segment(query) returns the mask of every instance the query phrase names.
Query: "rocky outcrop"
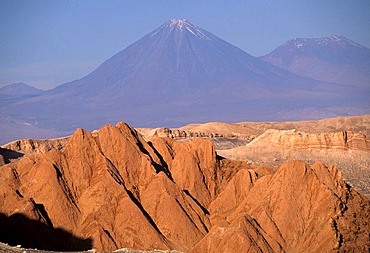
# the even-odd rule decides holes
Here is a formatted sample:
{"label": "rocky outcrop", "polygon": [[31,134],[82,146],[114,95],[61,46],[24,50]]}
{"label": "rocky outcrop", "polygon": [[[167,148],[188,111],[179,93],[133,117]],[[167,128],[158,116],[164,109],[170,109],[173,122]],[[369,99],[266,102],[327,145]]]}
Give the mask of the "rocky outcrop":
{"label": "rocky outcrop", "polygon": [[[144,139],[149,140],[153,137],[166,137],[171,138],[175,140],[184,142],[189,141],[196,139],[206,139],[211,141],[215,146],[217,150],[223,150],[245,145],[251,141],[256,136],[248,134],[243,134],[232,132],[226,132],[225,129],[218,129],[218,133],[216,129],[202,129],[206,131],[199,131],[199,129],[192,131],[180,128],[172,128],[174,129],[166,128],[157,128],[153,129],[143,128],[137,128],[138,132],[142,135]],[[224,123],[221,125],[232,125]],[[222,123],[212,123],[215,124],[219,125]]]}
{"label": "rocky outcrop", "polygon": [[[250,172],[241,173],[240,171],[235,175],[235,179],[230,181],[228,187],[232,190],[228,195],[231,199],[235,198],[239,199],[236,205],[222,194],[212,202],[211,217],[217,217],[209,233],[190,252],[239,252],[243,251],[264,252],[334,252],[345,248],[349,251],[367,252],[369,245],[369,236],[370,226],[365,220],[365,216],[369,214],[369,200],[361,196],[347,185],[343,180],[341,174],[332,166],[326,167],[321,163],[316,163],[311,167],[300,161],[285,162],[274,174],[263,177],[256,181]],[[237,181],[247,186],[243,194],[233,190]],[[355,215],[351,212],[355,206],[364,208],[366,215],[356,216],[360,212],[360,208]],[[361,226],[361,233],[347,233],[351,228],[353,232]],[[224,205],[235,208],[225,210]],[[350,219],[353,223],[352,225],[347,223]],[[346,222],[346,226],[339,225]]]}
{"label": "rocky outcrop", "polygon": [[361,116],[356,116],[340,117],[317,120],[306,121],[284,122],[244,122],[236,123],[212,122],[201,124],[191,124],[176,128],[158,128],[154,129],[144,128],[139,128],[138,131],[147,137],[155,136],[166,137],[170,137],[176,139],[189,139],[198,137],[203,138],[230,138],[250,141],[270,129],[283,130],[289,130],[296,129],[296,130],[312,134],[323,133],[330,133],[350,131],[355,132],[362,133],[368,136],[370,135],[370,115],[363,115]]}
{"label": "rocky outcrop", "polygon": [[[192,124],[177,128],[157,128],[153,129],[145,128],[136,129],[147,139],[153,136],[167,137],[182,141],[188,141],[197,138],[203,138],[211,140],[215,145],[217,150],[224,150],[246,145],[259,136],[263,134],[270,129],[280,130],[290,132],[292,131],[301,134],[308,134],[312,137],[316,135],[322,135],[319,139],[323,137],[325,139],[330,139],[335,142],[335,138],[342,138],[336,135],[341,133],[351,135],[344,138],[349,138],[346,148],[360,150],[369,148],[369,140],[364,143],[360,140],[370,133],[370,115],[362,115],[364,116],[341,117],[309,121],[287,122],[244,122],[236,123],[212,122],[201,124]],[[311,140],[304,140],[306,143],[311,141],[315,142],[320,141],[314,145],[325,145],[326,140],[314,140],[315,138],[308,138]]]}
{"label": "rocky outcrop", "polygon": [[18,159],[26,155],[35,154],[43,154],[53,149],[56,150],[62,150],[67,143],[70,137],[63,137],[65,138],[49,139],[43,140],[25,139],[14,141],[4,145],[0,147],[0,166],[9,163]]}
{"label": "rocky outcrop", "polygon": [[[93,247],[100,250],[113,250],[124,247],[142,249],[165,249],[174,248],[187,251],[208,232],[209,227],[207,206],[217,191],[216,174],[217,163],[216,154],[211,143],[203,140],[187,143],[176,143],[172,140],[155,139],[150,144],[144,141],[136,131],[125,124],[121,123],[116,126],[104,126],[95,137],[90,133],[79,128],[62,151],[54,149],[44,154],[35,154],[27,156],[17,162],[1,167],[1,182],[8,182],[1,187],[1,195],[5,194],[6,198],[0,200],[1,213],[9,216],[16,212],[21,212],[30,218],[44,222],[56,228],[61,227],[79,236],[93,239]],[[38,210],[41,205],[43,211]],[[153,147],[158,146],[158,150]]]}
{"label": "rocky outcrop", "polygon": [[[188,141],[199,138],[211,140],[215,146],[217,150],[225,150],[234,148],[240,146],[244,146],[270,129],[285,130],[316,135],[328,135],[325,138],[331,139],[330,135],[341,132],[353,134],[352,139],[348,140],[348,149],[362,150],[370,145],[367,140],[365,144],[357,141],[363,138],[363,134],[370,135],[370,115],[364,115],[362,116],[340,117],[320,120],[291,122],[246,122],[236,123],[212,122],[201,124],[192,124],[177,128],[136,128],[146,141],[153,137],[167,137],[181,141]],[[24,155],[32,153],[44,153],[52,149],[61,150],[68,141],[69,137],[64,138],[44,140],[26,139],[11,142],[2,146],[4,149],[11,150]],[[100,131],[96,130],[91,134],[96,135]]]}
{"label": "rocky outcrop", "polygon": [[[318,163],[311,167],[302,162],[286,162],[277,169],[273,167],[252,166],[246,162],[226,160],[216,155],[214,146],[210,141],[199,139],[189,142],[178,142],[170,138],[153,137],[147,142],[132,128],[124,123],[120,123],[115,126],[107,125],[94,134],[78,128],[62,150],[52,149],[46,153],[30,154],[12,163],[2,166],[0,172],[0,211],[4,221],[8,221],[21,214],[27,219],[42,224],[16,233],[21,238],[26,237],[28,241],[37,241],[39,249],[60,249],[42,243],[45,231],[68,231],[63,240],[69,250],[73,250],[76,242],[83,242],[100,251],[111,251],[121,248],[148,250],[157,249],[174,249],[185,252],[239,252],[245,250],[270,252],[268,251],[308,252],[365,249],[368,245],[369,225],[366,221],[370,204],[368,199],[359,194],[344,182],[340,174],[335,168]],[[44,232],[36,233],[31,228],[41,228]],[[54,240],[52,235],[47,241]],[[0,226],[9,230],[9,226]]]}
{"label": "rocky outcrop", "polygon": [[51,150],[52,149],[61,150],[67,143],[69,139],[69,137],[64,137],[66,138],[48,139],[44,140],[24,139],[11,142],[2,146],[1,147],[5,149],[11,150],[24,154],[24,155],[34,153],[45,153]]}
{"label": "rocky outcrop", "polygon": [[[183,139],[206,138],[237,138],[246,140],[250,140],[255,137],[247,134],[244,135],[242,134],[236,134],[231,132],[229,133],[222,133],[206,131],[202,132],[203,131],[197,131],[183,130],[180,128],[176,128],[172,129],[168,128],[158,128],[152,129],[138,128],[137,130],[147,139],[154,136],[161,137],[168,137],[174,139]],[[223,131],[221,130],[221,132],[225,132]]]}
{"label": "rocky outcrop", "polygon": [[294,130],[278,130],[270,129],[255,139],[250,143],[251,146],[270,145],[280,148],[285,149],[297,149],[301,148],[322,149],[335,149],[346,150],[350,149],[357,150],[370,151],[370,140],[367,140],[366,135],[362,133],[356,132],[348,131],[329,133],[308,133],[300,131]]}
{"label": "rocky outcrop", "polygon": [[312,165],[315,161],[321,161],[327,164],[333,164],[341,170],[347,182],[367,196],[370,196],[370,184],[369,180],[370,174],[369,168],[370,162],[370,158],[369,154],[370,148],[370,141],[363,133],[348,131],[328,133],[320,133],[316,134],[295,130],[276,130],[270,129],[246,145],[226,150],[218,150],[219,154],[230,159],[242,159],[250,161],[251,163],[277,166],[285,160],[302,160]]}

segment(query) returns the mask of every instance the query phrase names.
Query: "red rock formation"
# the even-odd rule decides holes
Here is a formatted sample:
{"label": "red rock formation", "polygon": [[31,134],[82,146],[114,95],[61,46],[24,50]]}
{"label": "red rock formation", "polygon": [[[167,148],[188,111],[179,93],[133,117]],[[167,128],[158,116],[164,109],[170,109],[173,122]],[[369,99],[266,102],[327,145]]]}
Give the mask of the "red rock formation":
{"label": "red rock formation", "polygon": [[338,149],[345,150],[349,149],[356,150],[370,151],[370,141],[367,139],[365,134],[359,132],[345,131],[341,132],[325,133],[308,133],[295,130],[280,130],[270,129],[255,139],[249,144],[252,146],[259,146],[269,144],[269,145],[284,149],[301,148],[326,149]]}
{"label": "red rock formation", "polygon": [[[71,138],[63,151],[52,150],[42,155],[31,155],[11,164],[2,167],[1,178],[9,183],[1,188],[6,197],[0,202],[1,212],[7,215],[17,212],[21,212],[34,219],[51,220],[53,227],[62,227],[80,236],[93,238],[93,247],[102,250],[112,250],[123,247],[143,249],[159,248],[163,249],[174,248],[188,250],[208,232],[208,219],[204,206],[210,202],[211,194],[207,187],[215,183],[210,179],[200,187],[196,187],[197,182],[209,176],[216,167],[215,151],[209,142],[201,140],[196,143],[180,144],[172,149],[178,154],[170,161],[171,171],[162,156],[139,136],[134,130],[122,122],[115,126],[106,126],[101,129],[96,137],[79,128]],[[47,216],[39,218],[33,203],[44,205]],[[208,155],[208,161],[203,155]]]}
{"label": "red rock formation", "polygon": [[[275,172],[274,168],[251,167],[245,162],[231,161],[217,157],[214,147],[211,142],[204,140],[181,143],[169,138],[153,137],[148,143],[132,128],[122,122],[114,126],[106,125],[93,135],[82,129],[77,129],[63,150],[53,149],[42,154],[30,154],[13,163],[2,166],[0,170],[0,212],[8,218],[20,214],[53,229],[61,228],[82,239],[91,239],[92,247],[102,251],[112,251],[118,248],[151,249],[175,249],[187,252],[237,252],[249,250],[254,251],[330,251],[338,249],[353,250],[364,250],[368,245],[367,236],[370,232],[367,212],[370,208],[369,200],[357,193],[345,183],[336,169],[318,163],[310,167],[302,162],[286,162]],[[31,231],[24,231],[29,236],[41,236]],[[72,243],[68,249],[74,248]]]}
{"label": "red rock formation", "polygon": [[[194,247],[191,252],[221,252],[237,252],[245,250],[269,252],[273,251],[278,252],[282,251],[293,252],[330,252],[345,248],[350,251],[355,249],[365,252],[370,245],[368,233],[370,225],[364,221],[369,214],[369,200],[361,196],[347,185],[343,180],[340,173],[333,167],[328,168],[319,162],[310,167],[301,161],[285,162],[274,174],[265,176],[254,182],[253,177],[245,175],[240,171],[235,175],[236,179],[229,182],[228,188],[233,188],[236,180],[243,181],[250,193],[239,195],[239,203],[233,212],[227,212],[222,208],[228,200],[224,201],[223,192],[211,204],[211,213],[213,217],[223,218],[224,222],[217,221],[205,238]],[[356,206],[349,202],[356,199],[357,205],[364,207],[365,213],[360,209],[353,213],[347,212],[349,204],[352,212]],[[358,234],[353,232],[360,227],[362,231]],[[232,197],[238,196],[233,192],[228,195]],[[348,218],[353,222],[352,229],[350,224]],[[251,183],[255,185],[250,188]],[[356,216],[360,214],[361,218]]]}
{"label": "red rock formation", "polygon": [[62,138],[52,139],[46,140],[42,140],[24,139],[11,142],[2,146],[2,148],[12,150],[23,154],[38,153],[45,153],[50,150],[53,149],[61,150],[67,143],[69,139],[69,137],[66,137]]}

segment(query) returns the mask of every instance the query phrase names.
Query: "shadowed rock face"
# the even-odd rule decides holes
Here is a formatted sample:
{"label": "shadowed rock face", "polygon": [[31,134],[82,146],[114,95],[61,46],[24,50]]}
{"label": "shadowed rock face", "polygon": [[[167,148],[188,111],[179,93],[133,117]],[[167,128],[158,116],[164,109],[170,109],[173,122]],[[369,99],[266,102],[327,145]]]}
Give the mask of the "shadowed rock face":
{"label": "shadowed rock face", "polygon": [[0,172],[0,208],[0,212],[8,217],[20,213],[29,219],[38,221],[47,227],[66,230],[84,240],[91,239],[92,247],[102,251],[112,251],[118,248],[129,248],[146,250],[155,249],[175,249],[186,252],[239,252],[244,250],[261,251],[284,251],[297,252],[308,251],[363,250],[367,247],[370,228],[368,222],[369,200],[356,192],[344,182],[340,173],[334,167],[316,163],[311,167],[300,161],[285,162],[279,168],[267,167],[251,167],[241,161],[232,161],[218,157],[211,142],[199,139],[184,144],[169,138],[153,137],[147,142],[132,128],[124,123],[120,123],[115,126],[107,125],[94,134],[82,129],[76,130],[64,149],[26,156],[13,163],[2,166]]}
{"label": "shadowed rock face", "polygon": [[[92,245],[92,240],[89,238],[80,238],[61,228],[54,228],[50,220],[47,222],[41,220],[43,209],[43,205],[34,203],[35,212],[40,213],[40,219],[38,220],[30,219],[23,214],[19,213],[16,213],[8,217],[5,215],[0,213],[0,240],[10,245],[22,245],[23,248],[36,248],[40,250],[48,250],[69,251],[74,250],[85,251],[91,249]],[[0,244],[0,252],[13,252],[9,249],[5,250],[3,249],[4,245]],[[46,216],[42,218],[48,217]]]}

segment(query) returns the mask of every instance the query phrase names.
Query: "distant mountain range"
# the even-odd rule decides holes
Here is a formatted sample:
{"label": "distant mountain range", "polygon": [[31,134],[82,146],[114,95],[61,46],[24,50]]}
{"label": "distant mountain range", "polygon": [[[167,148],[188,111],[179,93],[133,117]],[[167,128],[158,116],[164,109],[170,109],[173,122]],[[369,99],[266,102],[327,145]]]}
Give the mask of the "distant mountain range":
{"label": "distant mountain range", "polygon": [[274,50],[267,55],[260,58],[274,65],[288,70],[293,73],[318,80],[328,82],[352,85],[366,87],[370,87],[370,49],[363,46],[342,36],[333,36],[322,38],[304,39],[300,38],[289,41]]}
{"label": "distant mountain range", "polygon": [[[77,127],[93,130],[107,123],[114,123],[123,120],[137,127],[156,127],[160,126],[175,127],[194,122],[221,121],[273,121],[323,118],[331,116],[364,114],[370,112],[370,86],[363,82],[334,81],[334,78],[325,79],[317,77],[317,70],[313,69],[311,74],[301,74],[298,67],[291,68],[297,58],[303,67],[305,51],[301,48],[311,48],[306,52],[317,52],[317,60],[326,52],[323,62],[342,68],[365,70],[369,67],[367,60],[368,49],[341,37],[337,40],[332,37],[326,38],[328,43],[316,43],[317,39],[303,39],[302,43],[297,40],[288,43],[262,58],[254,57],[207,31],[183,19],[175,19],[169,21],[106,61],[89,75],[78,80],[64,84],[31,97],[22,97],[4,102],[0,101],[1,110],[5,118],[12,118],[22,123],[23,127],[29,125],[42,129],[49,129],[62,135],[73,132]],[[0,134],[0,142],[10,141],[7,135]],[[342,50],[335,49],[343,47],[343,43],[350,44]],[[32,137],[31,130],[28,136],[19,136],[19,138]],[[351,59],[344,65],[342,59]]]}
{"label": "distant mountain range", "polygon": [[1,88],[0,89],[0,106],[6,106],[15,102],[29,98],[40,95],[43,91],[39,89],[33,87],[24,83],[20,82],[21,83],[15,83],[7,85]]}
{"label": "distant mountain range", "polygon": [[11,97],[17,96],[15,97],[23,96],[38,95],[42,93],[43,91],[39,89],[33,87],[24,83],[20,82],[21,83],[16,83],[7,85],[1,88],[0,89],[0,95],[5,96],[13,96]]}

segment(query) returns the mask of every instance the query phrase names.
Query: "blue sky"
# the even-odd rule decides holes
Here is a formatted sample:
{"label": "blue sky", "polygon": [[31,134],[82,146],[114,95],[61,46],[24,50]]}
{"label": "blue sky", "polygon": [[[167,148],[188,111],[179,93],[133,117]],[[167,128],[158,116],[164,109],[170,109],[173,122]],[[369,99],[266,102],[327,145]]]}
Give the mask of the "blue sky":
{"label": "blue sky", "polygon": [[58,0],[0,0],[0,86],[21,81],[42,89],[48,89],[60,84],[80,78],[88,74],[106,60],[172,18],[185,18],[249,53],[255,56],[260,56],[268,53],[278,46],[293,38],[304,38],[323,37],[335,34],[345,36],[370,48],[370,0],[329,0],[265,1],[261,0],[247,1],[185,1],[149,0],[145,1],[75,0],[64,1]]}

